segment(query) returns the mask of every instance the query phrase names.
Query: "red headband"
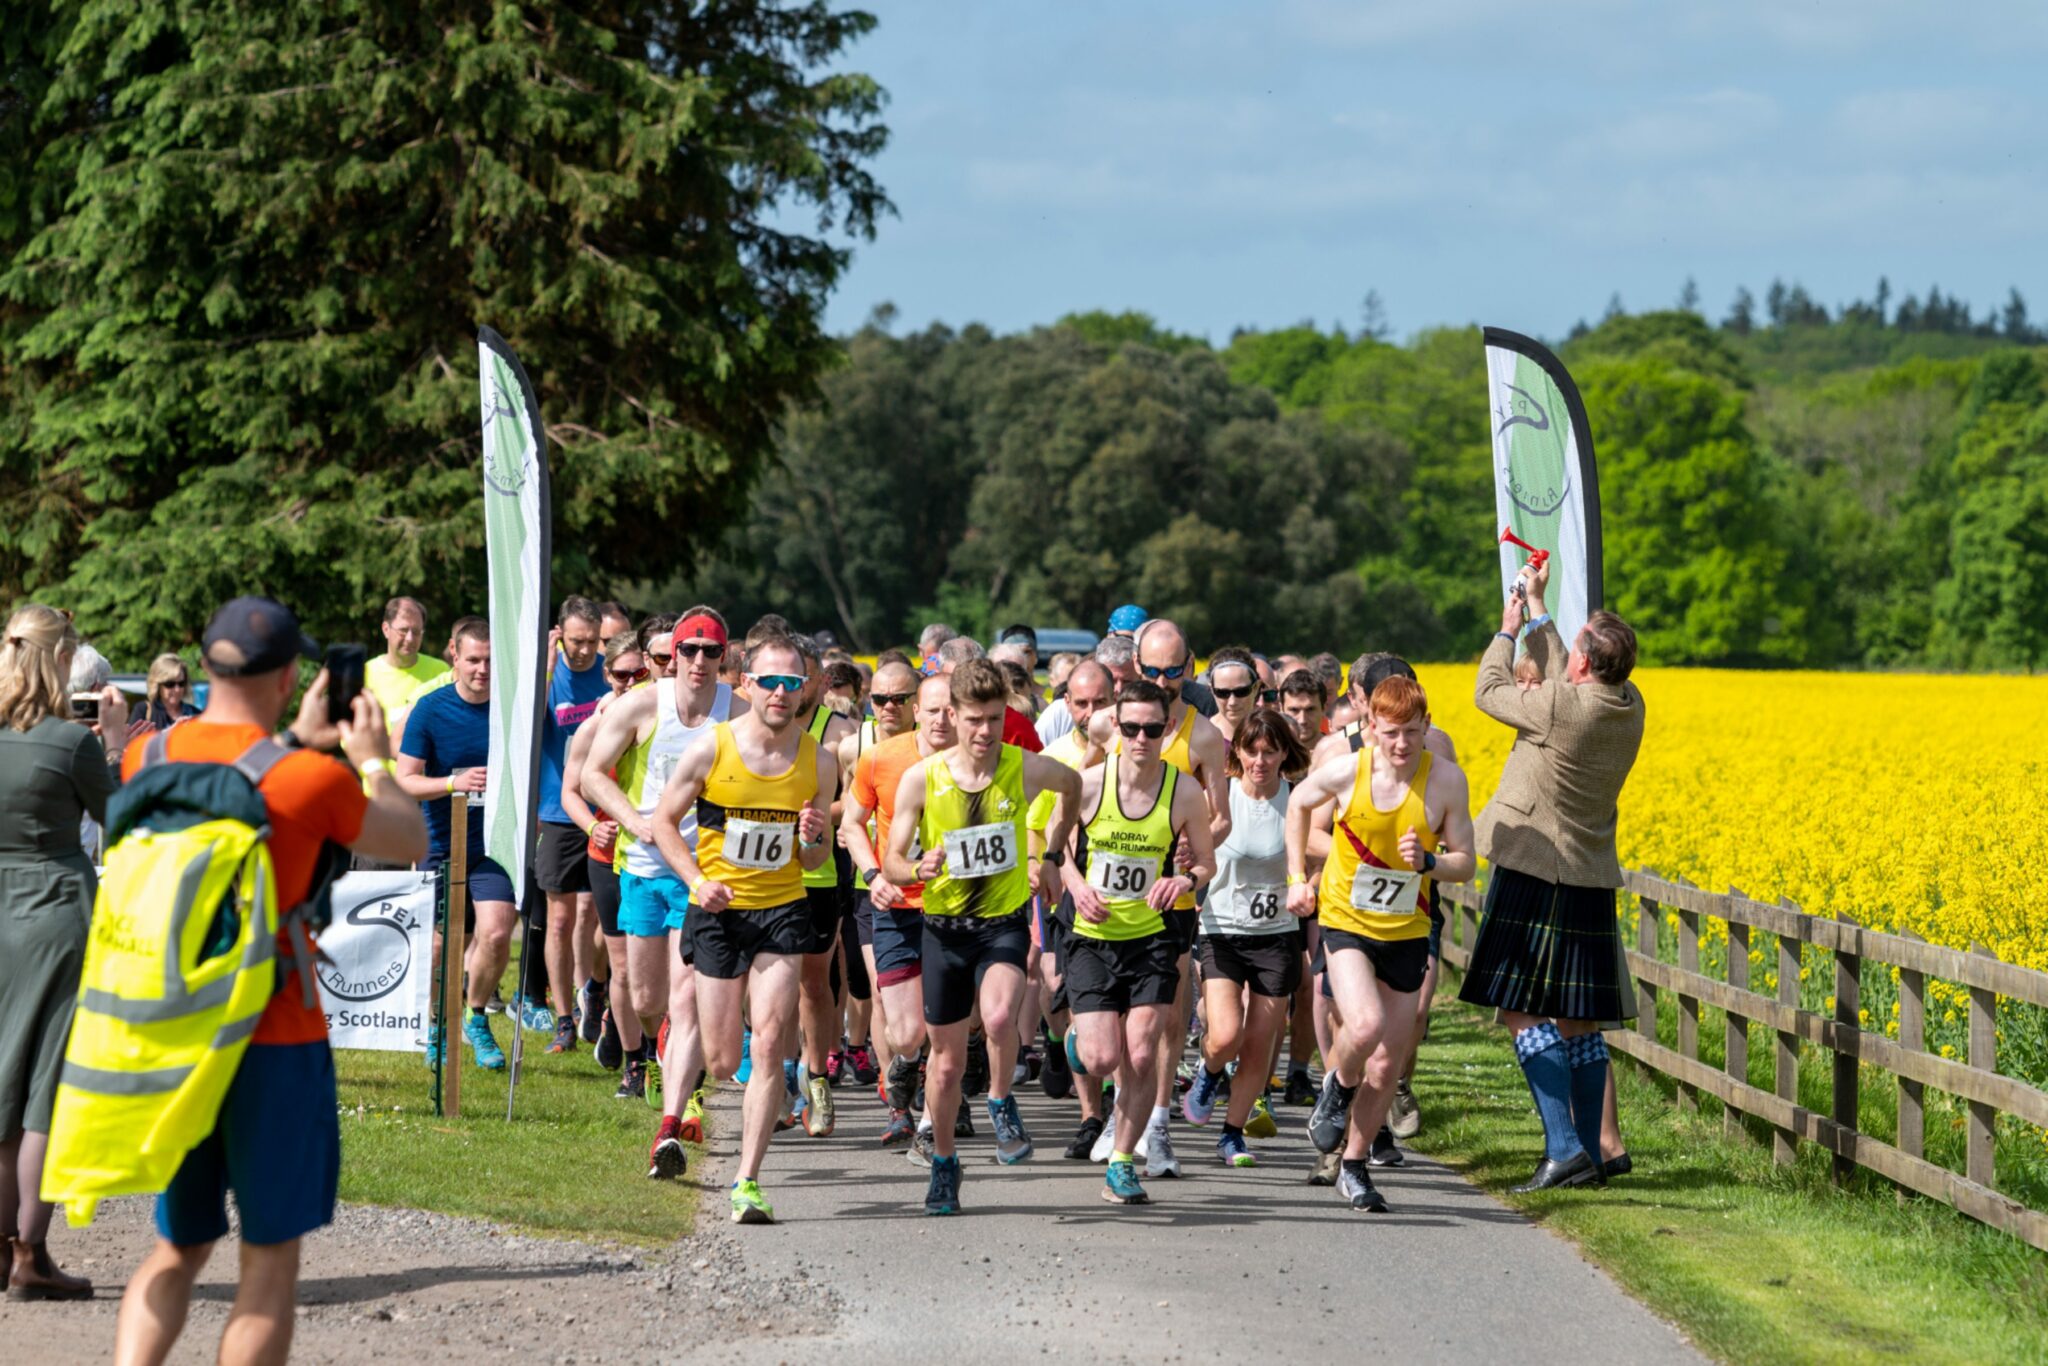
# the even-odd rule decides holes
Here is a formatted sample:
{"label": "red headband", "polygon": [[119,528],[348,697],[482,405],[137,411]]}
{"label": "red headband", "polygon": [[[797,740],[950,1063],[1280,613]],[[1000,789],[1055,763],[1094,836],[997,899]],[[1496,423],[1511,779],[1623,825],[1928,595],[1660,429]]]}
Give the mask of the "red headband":
{"label": "red headband", "polygon": [[707,640],[723,646],[729,643],[726,629],[715,618],[700,614],[688,618],[678,625],[673,634],[672,640],[678,644],[688,640]]}

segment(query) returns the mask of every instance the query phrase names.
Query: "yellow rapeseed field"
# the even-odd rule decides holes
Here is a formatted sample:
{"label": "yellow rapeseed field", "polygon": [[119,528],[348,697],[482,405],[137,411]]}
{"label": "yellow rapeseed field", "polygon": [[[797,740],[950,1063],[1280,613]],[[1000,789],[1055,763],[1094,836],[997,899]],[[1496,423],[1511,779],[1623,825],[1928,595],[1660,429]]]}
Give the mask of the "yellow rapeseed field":
{"label": "yellow rapeseed field", "polygon": [[[2048,678],[1755,672],[1644,668],[1635,675],[1647,701],[1648,726],[1642,753],[1624,795],[1618,836],[1622,862],[1723,892],[1732,884],[1763,900],[1788,897],[1810,913],[1847,913],[1867,926],[1909,929],[1932,941],[1964,948],[1980,940],[2007,961],[2048,969]],[[1473,703],[1474,665],[1438,665],[1419,668],[1437,723],[1452,736],[1471,780],[1475,813],[1492,791],[1512,739],[1510,730],[1478,713]]]}

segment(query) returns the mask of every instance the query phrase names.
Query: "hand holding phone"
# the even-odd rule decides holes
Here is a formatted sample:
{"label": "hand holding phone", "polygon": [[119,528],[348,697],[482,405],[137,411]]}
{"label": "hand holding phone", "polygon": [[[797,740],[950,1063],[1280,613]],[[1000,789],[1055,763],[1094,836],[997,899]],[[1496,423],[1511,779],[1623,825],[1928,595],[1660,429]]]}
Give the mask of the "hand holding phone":
{"label": "hand holding phone", "polygon": [[351,717],[355,698],[362,691],[368,654],[365,646],[358,644],[334,644],[325,651],[324,666],[328,675],[327,718],[331,725]]}

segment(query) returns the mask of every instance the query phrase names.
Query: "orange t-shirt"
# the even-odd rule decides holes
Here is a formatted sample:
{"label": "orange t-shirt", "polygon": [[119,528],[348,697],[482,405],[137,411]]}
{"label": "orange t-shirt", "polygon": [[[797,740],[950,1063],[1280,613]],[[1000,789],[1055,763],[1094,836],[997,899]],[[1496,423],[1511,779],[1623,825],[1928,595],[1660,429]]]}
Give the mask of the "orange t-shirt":
{"label": "orange t-shirt", "polygon": [[[269,843],[280,911],[296,906],[307,897],[322,843],[331,840],[346,847],[360,837],[367,801],[360,780],[345,764],[323,753],[295,750],[271,769],[260,787],[272,823]],[[283,976],[251,1039],[255,1044],[299,1044],[325,1041],[327,1034],[325,1016],[317,1001],[307,1008],[295,973]],[[166,754],[168,760],[231,763],[266,734],[256,725],[214,723],[195,717],[168,731]],[[127,746],[123,759],[123,780],[134,777],[149,739],[141,736]],[[280,950],[290,947],[281,933]]]}
{"label": "orange t-shirt", "polygon": [[[917,732],[911,731],[885,741],[863,752],[857,761],[851,790],[856,803],[874,813],[877,826],[877,854],[887,848],[897,791],[904,773],[921,761]],[[922,909],[922,883],[903,889],[906,905],[916,909]]]}

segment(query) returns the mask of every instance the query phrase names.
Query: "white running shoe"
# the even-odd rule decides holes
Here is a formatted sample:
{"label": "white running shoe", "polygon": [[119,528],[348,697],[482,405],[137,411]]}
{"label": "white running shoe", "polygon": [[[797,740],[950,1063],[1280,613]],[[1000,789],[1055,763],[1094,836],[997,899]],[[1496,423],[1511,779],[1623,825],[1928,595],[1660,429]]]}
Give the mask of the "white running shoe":
{"label": "white running shoe", "polygon": [[1167,1177],[1178,1178],[1181,1174],[1181,1167],[1173,1148],[1168,1129],[1163,1125],[1149,1126],[1145,1138],[1139,1146],[1145,1151],[1145,1174],[1148,1179]]}
{"label": "white running shoe", "polygon": [[1115,1126],[1114,1118],[1112,1115],[1102,1133],[1095,1143],[1090,1154],[1090,1160],[1097,1164],[1107,1164],[1114,1150]]}

